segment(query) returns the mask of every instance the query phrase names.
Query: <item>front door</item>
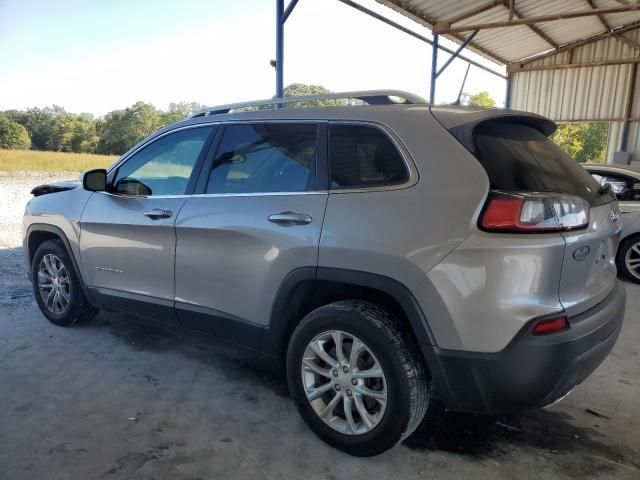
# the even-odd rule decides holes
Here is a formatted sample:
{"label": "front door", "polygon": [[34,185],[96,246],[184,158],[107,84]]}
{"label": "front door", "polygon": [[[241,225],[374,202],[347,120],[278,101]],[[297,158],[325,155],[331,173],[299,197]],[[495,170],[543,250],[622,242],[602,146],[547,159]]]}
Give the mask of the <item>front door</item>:
{"label": "front door", "polygon": [[180,320],[185,326],[202,330],[254,347],[259,346],[261,328],[268,325],[272,305],[280,286],[287,275],[298,268],[316,268],[319,240],[328,193],[318,184],[316,170],[319,147],[318,134],[319,126],[313,123],[249,123],[225,125],[209,171],[205,171],[199,185],[203,192],[189,199],[179,214],[176,226],[177,241],[176,258],[176,309]]}
{"label": "front door", "polygon": [[97,302],[105,306],[113,301],[117,309],[174,322],[173,300],[174,296],[175,225],[176,217],[186,201],[195,181],[196,172],[203,159],[205,147],[213,132],[211,125],[178,130],[159,137],[135,152],[111,174],[109,191],[94,193],[88,202],[81,218],[80,246],[83,275],[92,295]]}

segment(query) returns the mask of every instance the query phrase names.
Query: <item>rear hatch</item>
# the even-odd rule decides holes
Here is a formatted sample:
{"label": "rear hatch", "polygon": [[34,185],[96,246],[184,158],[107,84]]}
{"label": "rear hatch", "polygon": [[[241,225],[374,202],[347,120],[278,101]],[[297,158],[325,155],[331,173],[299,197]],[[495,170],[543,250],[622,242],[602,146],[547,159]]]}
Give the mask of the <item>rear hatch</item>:
{"label": "rear hatch", "polygon": [[[602,187],[576,162],[569,157],[547,137],[556,129],[554,124],[545,118],[516,112],[504,112],[492,110],[472,111],[466,122],[461,111],[452,117],[448,115],[453,109],[443,109],[444,115],[435,108],[431,111],[437,119],[472,152],[484,167],[489,177],[491,191],[479,224],[481,229],[528,235],[556,233],[564,238],[565,248],[558,289],[559,299],[569,316],[585,311],[603,300],[614,289],[616,278],[615,256],[621,228],[618,207],[613,194]],[[508,221],[510,214],[516,219],[512,222]]]}

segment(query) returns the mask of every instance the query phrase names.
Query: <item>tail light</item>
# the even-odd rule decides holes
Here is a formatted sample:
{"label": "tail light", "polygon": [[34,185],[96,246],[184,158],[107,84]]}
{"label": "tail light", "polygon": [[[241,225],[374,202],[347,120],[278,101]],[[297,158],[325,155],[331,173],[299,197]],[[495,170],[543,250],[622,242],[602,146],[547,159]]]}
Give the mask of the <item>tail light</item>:
{"label": "tail light", "polygon": [[569,328],[569,323],[566,317],[562,316],[554,319],[544,320],[537,323],[534,327],[532,331],[532,335],[540,335],[552,333],[563,330]]}
{"label": "tail light", "polygon": [[542,233],[572,230],[586,227],[589,222],[589,204],[582,198],[570,195],[551,193],[509,193],[492,191],[482,216],[480,223],[481,228],[488,231]]}

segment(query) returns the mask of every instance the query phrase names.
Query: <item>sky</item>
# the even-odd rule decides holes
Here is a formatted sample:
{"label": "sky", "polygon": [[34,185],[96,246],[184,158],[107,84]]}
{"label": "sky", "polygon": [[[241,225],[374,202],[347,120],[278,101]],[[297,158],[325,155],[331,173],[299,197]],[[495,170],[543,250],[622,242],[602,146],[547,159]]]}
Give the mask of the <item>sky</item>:
{"label": "sky", "polygon": [[[124,108],[140,100],[165,110],[170,102],[193,101],[209,106],[272,97],[275,90],[275,72],[268,62],[275,57],[275,0],[0,0],[0,110],[60,105],[70,112],[103,115],[112,110]],[[305,83],[321,85],[333,91],[380,89],[400,89],[428,98],[432,47],[335,0],[301,0],[285,24],[284,84]],[[504,104],[505,80],[471,66],[464,92],[489,91],[500,107]],[[436,104],[456,100],[467,63],[457,58],[438,79]],[[362,4],[430,38],[430,30],[371,0],[357,0]],[[470,52],[465,54],[503,73],[502,68]],[[440,66],[449,55],[441,51],[439,58]],[[452,43],[442,40],[441,44],[451,47]]]}

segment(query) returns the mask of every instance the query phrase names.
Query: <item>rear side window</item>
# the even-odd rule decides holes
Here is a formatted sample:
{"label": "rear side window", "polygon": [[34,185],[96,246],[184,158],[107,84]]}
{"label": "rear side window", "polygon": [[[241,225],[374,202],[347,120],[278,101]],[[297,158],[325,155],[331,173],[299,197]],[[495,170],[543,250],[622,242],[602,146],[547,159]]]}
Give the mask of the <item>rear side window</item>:
{"label": "rear side window", "polygon": [[235,124],[226,126],[216,156],[209,178],[206,193],[247,193],[296,192],[306,190],[317,155],[317,124]]}
{"label": "rear side window", "polygon": [[408,169],[397,148],[385,133],[375,127],[356,125],[331,125],[329,140],[329,164],[332,189],[347,188],[369,187],[398,184],[406,182],[409,177]]}
{"label": "rear side window", "polygon": [[585,169],[567,155],[556,145],[543,134],[534,128],[523,124],[503,122],[488,122],[479,126],[474,133],[476,155],[488,174],[491,189],[515,192],[555,192],[575,195],[583,198],[595,206],[610,201],[610,197],[599,194],[600,186]]}

